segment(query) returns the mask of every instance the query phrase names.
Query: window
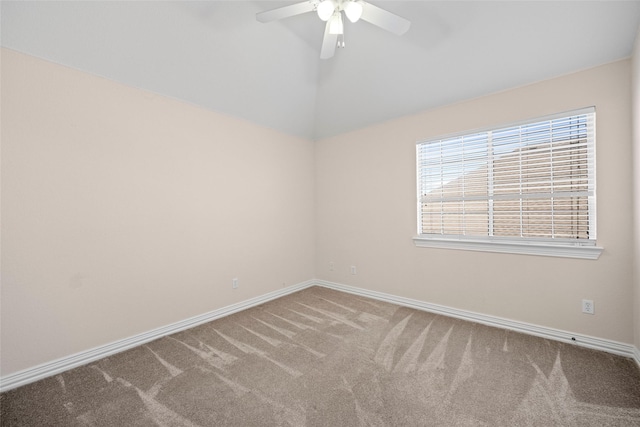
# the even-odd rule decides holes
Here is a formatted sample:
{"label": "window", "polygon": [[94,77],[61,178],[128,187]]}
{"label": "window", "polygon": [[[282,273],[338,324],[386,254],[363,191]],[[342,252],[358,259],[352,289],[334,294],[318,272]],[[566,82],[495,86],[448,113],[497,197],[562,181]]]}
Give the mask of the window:
{"label": "window", "polygon": [[418,217],[418,236],[413,239],[417,246],[438,247],[597,259],[603,248],[596,247],[595,150],[595,110],[590,108],[500,128],[452,136],[417,143]]}

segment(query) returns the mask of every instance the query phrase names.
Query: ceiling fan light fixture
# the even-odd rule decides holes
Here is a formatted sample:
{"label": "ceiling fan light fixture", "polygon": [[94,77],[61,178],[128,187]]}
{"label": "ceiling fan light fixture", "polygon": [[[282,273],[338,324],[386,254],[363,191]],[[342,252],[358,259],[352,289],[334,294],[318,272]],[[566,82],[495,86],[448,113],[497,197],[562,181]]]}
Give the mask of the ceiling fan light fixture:
{"label": "ceiling fan light fixture", "polygon": [[358,0],[348,0],[344,6],[344,11],[348,19],[353,23],[357,22],[361,18],[363,11],[363,3]]}
{"label": "ceiling fan light fixture", "polygon": [[373,25],[397,35],[401,35],[407,32],[410,26],[410,21],[402,17],[374,5],[365,0],[306,0],[273,9],[257,13],[256,18],[258,22],[266,23],[310,12],[315,12],[321,20],[325,22],[325,26],[320,58],[325,59],[333,57],[336,47],[344,47],[344,21],[342,16],[343,12],[349,21],[354,22],[364,20]]}
{"label": "ceiling fan light fixture", "polygon": [[329,22],[329,34],[338,35],[342,35],[344,32],[344,30],[342,18],[342,14],[338,11],[339,12],[334,13]]}
{"label": "ceiling fan light fixture", "polygon": [[336,9],[336,5],[333,0],[322,0],[318,5],[316,10],[319,17],[322,21],[326,21],[330,19],[334,13],[335,9]]}

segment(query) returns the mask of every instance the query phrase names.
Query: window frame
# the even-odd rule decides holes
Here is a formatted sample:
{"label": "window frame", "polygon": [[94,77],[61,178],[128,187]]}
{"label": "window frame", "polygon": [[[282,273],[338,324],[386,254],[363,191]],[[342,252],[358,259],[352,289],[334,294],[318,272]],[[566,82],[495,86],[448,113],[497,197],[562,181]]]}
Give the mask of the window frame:
{"label": "window frame", "polygon": [[[417,206],[417,235],[413,237],[414,244],[418,247],[452,249],[517,254],[564,257],[595,260],[601,255],[603,248],[597,245],[596,224],[596,198],[595,193],[596,181],[595,177],[596,169],[596,139],[595,106],[551,115],[468,131],[459,132],[438,137],[421,140],[416,142],[416,184]],[[588,209],[589,229],[595,238],[581,239],[563,239],[504,236],[480,236],[433,234],[421,234],[422,228],[422,204],[420,164],[420,155],[419,150],[422,145],[460,137],[498,131],[509,128],[533,124],[582,114],[593,114],[593,140],[590,148],[591,153],[592,166],[588,169],[589,181],[593,182],[593,194],[588,200]],[[492,174],[493,168],[489,168],[488,174]]]}

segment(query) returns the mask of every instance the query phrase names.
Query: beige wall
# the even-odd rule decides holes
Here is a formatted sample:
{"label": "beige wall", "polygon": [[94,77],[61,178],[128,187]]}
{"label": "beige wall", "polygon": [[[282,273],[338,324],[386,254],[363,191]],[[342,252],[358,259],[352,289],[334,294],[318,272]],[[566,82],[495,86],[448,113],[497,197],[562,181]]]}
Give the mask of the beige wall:
{"label": "beige wall", "polygon": [[635,247],[633,264],[635,268],[634,280],[635,296],[634,300],[635,328],[635,346],[640,352],[640,29],[639,27],[635,42],[632,60],[632,89],[633,105],[632,109],[633,125],[633,145],[634,197],[634,239]]}
{"label": "beige wall", "polygon": [[[1,376],[118,340],[315,277],[419,300],[613,340],[640,345],[640,327],[634,332],[634,323],[640,326],[640,268],[633,280],[632,206],[631,61],[621,61],[567,76],[425,112],[325,140],[313,143],[4,49],[2,53],[1,100],[2,246],[1,341]],[[536,117],[592,105],[597,108],[598,243],[606,249],[598,261],[417,248],[410,238],[416,234],[415,169],[415,141],[440,135]],[[579,312],[582,297],[595,300],[596,316]],[[636,43],[633,95],[639,103],[638,48]],[[640,218],[636,216],[636,243],[640,243]],[[240,278],[240,289],[232,291],[231,278]],[[640,149],[635,151],[636,174],[640,163]],[[640,185],[636,190],[635,207],[640,206]],[[351,265],[357,266],[357,276],[348,272]]]}
{"label": "beige wall", "polygon": [[[2,53],[2,227],[1,376],[140,333],[312,278],[314,274],[314,250],[313,143],[241,121],[4,49]],[[232,291],[232,278],[238,276],[240,288]]]}
{"label": "beige wall", "polygon": [[[633,343],[631,204],[631,132],[630,61],[625,60],[554,79],[398,119],[358,131],[319,141],[316,145],[316,189],[317,221],[316,274],[317,278],[461,309],[627,343]],[[416,233],[416,195],[415,144],[418,140],[562,112],[593,105],[597,108],[597,210],[598,244],[606,248],[598,261],[438,249],[416,248],[411,240]],[[582,298],[594,299],[596,312],[593,316],[580,313]],[[357,266],[357,275],[350,275],[350,265]],[[330,270],[329,263],[334,262],[335,270]]]}

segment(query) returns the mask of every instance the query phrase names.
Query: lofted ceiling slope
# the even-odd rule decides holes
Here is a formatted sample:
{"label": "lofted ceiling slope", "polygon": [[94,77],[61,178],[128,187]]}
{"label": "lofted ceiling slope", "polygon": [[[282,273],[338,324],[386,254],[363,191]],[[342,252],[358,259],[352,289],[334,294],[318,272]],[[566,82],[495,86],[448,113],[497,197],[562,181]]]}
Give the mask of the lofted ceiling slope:
{"label": "lofted ceiling slope", "polygon": [[412,23],[408,33],[398,37],[366,22],[346,23],[345,34],[346,49],[338,49],[333,59],[319,60],[324,24],[313,12],[266,24],[256,22],[255,13],[295,2],[247,1],[1,1],[1,43],[5,47],[227,114],[308,139],[320,139],[423,110],[565,74],[630,56],[640,20],[640,1],[370,1],[374,4],[409,19]]}

